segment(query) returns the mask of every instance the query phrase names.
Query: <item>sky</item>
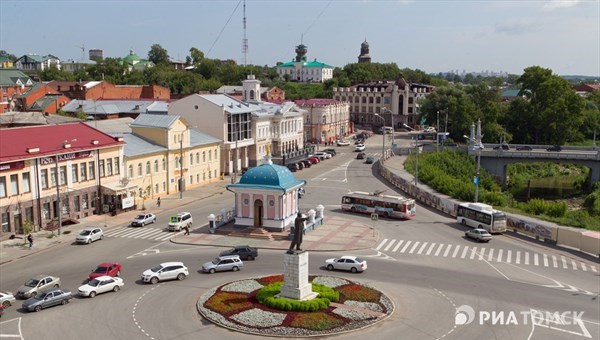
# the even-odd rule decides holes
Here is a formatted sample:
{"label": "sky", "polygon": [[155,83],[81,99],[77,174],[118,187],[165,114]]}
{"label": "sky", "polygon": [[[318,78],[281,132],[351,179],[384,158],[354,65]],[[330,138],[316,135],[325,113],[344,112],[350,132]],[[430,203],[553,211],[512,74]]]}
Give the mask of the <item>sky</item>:
{"label": "sky", "polygon": [[[464,72],[501,71],[519,75],[527,67],[536,65],[550,69],[556,74],[600,76],[600,0],[487,0],[473,1],[435,0],[246,0],[246,37],[248,41],[247,64],[275,66],[277,62],[290,62],[295,55],[294,47],[302,42],[308,47],[307,58],[338,67],[357,62],[361,43],[366,40],[369,44],[372,62],[395,63],[401,68],[419,69],[429,73],[453,71]],[[82,45],[87,59],[90,48],[102,48],[105,57],[125,57],[131,50],[146,59],[151,45],[158,44],[168,51],[170,58],[184,60],[192,47],[202,50],[207,58],[232,59],[243,65],[242,41],[244,37],[243,20],[243,0],[224,0],[0,0],[0,49],[19,57],[30,53],[42,55],[53,54],[62,60],[82,58]]]}

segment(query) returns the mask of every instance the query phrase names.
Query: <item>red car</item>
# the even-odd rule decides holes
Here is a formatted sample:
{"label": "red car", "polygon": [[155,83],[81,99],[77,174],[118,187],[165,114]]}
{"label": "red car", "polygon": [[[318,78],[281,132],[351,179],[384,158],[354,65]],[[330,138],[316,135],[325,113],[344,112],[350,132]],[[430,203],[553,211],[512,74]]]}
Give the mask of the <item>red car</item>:
{"label": "red car", "polygon": [[320,161],[318,157],[313,156],[308,158],[307,158],[313,165],[319,163]]}
{"label": "red car", "polygon": [[91,272],[88,277],[91,280],[97,277],[104,276],[112,276],[110,277],[120,276],[121,266],[121,264],[113,262],[106,262],[98,265],[96,269]]}

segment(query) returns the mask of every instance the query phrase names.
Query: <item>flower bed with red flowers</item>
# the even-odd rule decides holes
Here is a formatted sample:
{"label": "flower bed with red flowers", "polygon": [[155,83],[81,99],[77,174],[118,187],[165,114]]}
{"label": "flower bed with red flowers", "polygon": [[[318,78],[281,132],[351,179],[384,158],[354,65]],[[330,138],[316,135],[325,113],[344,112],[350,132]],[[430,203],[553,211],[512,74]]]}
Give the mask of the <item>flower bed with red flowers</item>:
{"label": "flower bed with red flowers", "polygon": [[274,335],[297,337],[341,333],[363,328],[383,320],[390,316],[393,312],[394,308],[392,301],[384,294],[376,289],[344,278],[325,276],[309,276],[309,282],[328,286],[340,294],[339,303],[329,305],[328,307],[311,312],[285,311],[274,309],[260,303],[255,295],[263,287],[283,281],[283,275],[273,275],[265,277],[242,280],[233,282],[211,289],[200,298],[197,304],[199,312],[207,319],[217,324],[227,328],[253,334]]}

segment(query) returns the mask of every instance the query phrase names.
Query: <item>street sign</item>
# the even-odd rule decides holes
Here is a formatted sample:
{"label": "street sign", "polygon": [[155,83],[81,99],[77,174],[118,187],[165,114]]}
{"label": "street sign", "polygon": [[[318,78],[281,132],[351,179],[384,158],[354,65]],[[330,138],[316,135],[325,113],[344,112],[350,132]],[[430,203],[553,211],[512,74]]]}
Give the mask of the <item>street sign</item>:
{"label": "street sign", "polygon": [[377,221],[378,219],[378,214],[376,213],[372,213],[371,216],[371,220],[373,221]]}
{"label": "street sign", "polygon": [[474,176],[474,180],[473,181],[475,185],[478,185],[479,183],[479,178],[476,176]]}

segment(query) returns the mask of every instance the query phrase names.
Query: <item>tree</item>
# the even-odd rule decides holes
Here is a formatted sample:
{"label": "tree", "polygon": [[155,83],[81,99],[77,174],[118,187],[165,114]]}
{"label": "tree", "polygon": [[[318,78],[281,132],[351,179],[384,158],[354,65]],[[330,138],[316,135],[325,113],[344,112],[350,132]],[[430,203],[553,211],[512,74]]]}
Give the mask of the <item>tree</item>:
{"label": "tree", "polygon": [[58,80],[59,81],[75,81],[74,74],[66,71],[60,70],[54,65],[53,65],[48,68],[44,70],[38,71],[38,75],[42,81]]}
{"label": "tree", "polygon": [[0,50],[0,56],[6,57],[12,61],[14,62],[15,61],[18,59],[15,55],[11,54],[4,50]]}
{"label": "tree", "polygon": [[168,64],[170,63],[169,56],[167,50],[162,47],[158,44],[153,44],[148,54],[148,59],[152,62],[157,65],[164,64]]}

